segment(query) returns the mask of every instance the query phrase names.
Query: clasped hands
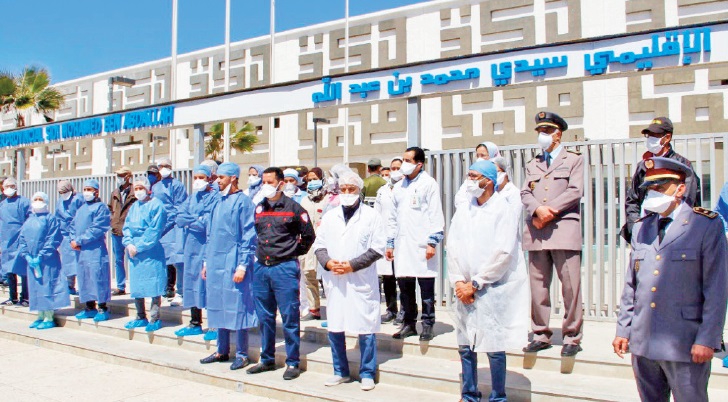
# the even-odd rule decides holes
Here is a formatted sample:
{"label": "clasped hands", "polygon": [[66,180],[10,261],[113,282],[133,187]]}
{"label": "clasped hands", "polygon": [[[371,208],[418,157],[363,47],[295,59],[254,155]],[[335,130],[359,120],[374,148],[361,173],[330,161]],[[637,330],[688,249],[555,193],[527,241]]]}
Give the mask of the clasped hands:
{"label": "clasped hands", "polygon": [[332,259],[326,263],[326,268],[335,275],[342,275],[353,272],[353,268],[348,261],[340,261]]}
{"label": "clasped hands", "polygon": [[464,304],[470,304],[474,303],[475,299],[475,289],[470,282],[459,281],[455,285],[455,294],[458,299]]}
{"label": "clasped hands", "polygon": [[559,211],[551,207],[543,205],[538,207],[535,211],[532,221],[533,225],[538,229],[542,229],[550,222],[555,219],[559,215]]}

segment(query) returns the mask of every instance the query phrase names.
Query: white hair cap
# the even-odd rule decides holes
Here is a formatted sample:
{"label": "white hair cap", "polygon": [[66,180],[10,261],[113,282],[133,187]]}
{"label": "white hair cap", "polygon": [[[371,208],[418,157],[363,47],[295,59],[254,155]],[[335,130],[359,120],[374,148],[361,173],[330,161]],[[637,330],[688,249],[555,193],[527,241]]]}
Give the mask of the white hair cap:
{"label": "white hair cap", "polygon": [[208,159],[203,161],[199,163],[202,165],[204,165],[210,167],[212,174],[216,174],[217,173],[218,165],[216,161],[209,159]]}
{"label": "white hair cap", "polygon": [[503,156],[497,156],[499,157],[492,158],[491,161],[493,163],[500,169],[504,172],[505,172],[508,177],[510,177],[510,168],[506,160]]}
{"label": "white hair cap", "polygon": [[162,158],[157,161],[157,165],[167,165],[172,166],[172,162],[170,158],[166,157],[164,158]]}
{"label": "white hair cap", "polygon": [[344,185],[352,185],[356,186],[361,190],[364,185],[363,180],[359,176],[359,175],[354,172],[350,170],[348,172],[344,172],[339,176],[338,180],[338,184],[340,187]]}
{"label": "white hair cap", "polygon": [[352,170],[347,166],[343,164],[336,164],[330,169],[330,173],[333,177],[338,179],[340,177],[345,173],[348,172],[352,172]]}
{"label": "white hair cap", "polygon": [[3,181],[3,186],[14,185],[18,186],[17,185],[17,182],[15,178],[9,177]]}
{"label": "white hair cap", "polygon": [[141,176],[134,180],[133,185],[135,187],[139,185],[145,187],[147,191],[149,191],[151,187],[150,183],[147,177],[146,177]]}

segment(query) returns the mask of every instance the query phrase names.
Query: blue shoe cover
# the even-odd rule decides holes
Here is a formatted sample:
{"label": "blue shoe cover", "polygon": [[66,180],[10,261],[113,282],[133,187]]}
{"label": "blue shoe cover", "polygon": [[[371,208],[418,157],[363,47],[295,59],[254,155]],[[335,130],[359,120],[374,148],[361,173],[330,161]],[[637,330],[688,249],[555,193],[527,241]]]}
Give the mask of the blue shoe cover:
{"label": "blue shoe cover", "polygon": [[76,318],[80,320],[83,319],[88,319],[93,318],[97,315],[97,311],[95,310],[85,310],[75,315]]}
{"label": "blue shoe cover", "polygon": [[107,312],[109,311],[101,311],[96,314],[93,319],[95,323],[96,322],[99,322],[109,320],[110,316],[111,315]]}
{"label": "blue shoe cover", "polygon": [[214,341],[218,339],[218,333],[216,329],[208,329],[203,338],[206,341]]}
{"label": "blue shoe cover", "polygon": [[140,327],[146,327],[149,323],[147,319],[137,319],[128,322],[123,326],[127,329],[132,329]]}
{"label": "blue shoe cover", "polygon": [[728,367],[728,356],[726,356],[725,358],[724,356],[723,363],[723,367]]}
{"label": "blue shoe cover", "polygon": [[39,324],[40,324],[44,321],[41,319],[39,319],[30,324],[29,328],[37,328]]}
{"label": "blue shoe cover", "polygon": [[38,330],[41,330],[53,328],[56,326],[54,322],[55,321],[42,321],[37,327]]}
{"label": "blue shoe cover", "polygon": [[201,326],[191,326],[193,327],[188,326],[175,331],[175,335],[179,337],[181,337],[199,335],[203,334],[203,330],[202,330]]}
{"label": "blue shoe cover", "polygon": [[161,328],[161,320],[158,320],[154,322],[147,325],[145,329],[146,332],[153,332]]}
{"label": "blue shoe cover", "polygon": [[327,321],[323,321],[321,324],[321,327],[326,328],[328,327],[328,325]]}

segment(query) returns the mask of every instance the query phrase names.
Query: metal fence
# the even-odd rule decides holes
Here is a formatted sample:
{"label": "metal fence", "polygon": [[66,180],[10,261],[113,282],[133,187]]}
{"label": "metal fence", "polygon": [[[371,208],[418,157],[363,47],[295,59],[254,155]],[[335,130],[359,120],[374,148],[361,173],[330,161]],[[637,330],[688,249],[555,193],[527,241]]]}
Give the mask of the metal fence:
{"label": "metal fence", "polygon": [[[633,171],[645,151],[643,138],[609,141],[589,141],[564,144],[566,148],[580,152],[585,158],[584,195],[581,201],[583,242],[582,268],[582,291],[586,320],[615,320],[618,311],[624,273],[629,250],[628,245],[618,234],[625,221],[624,202]],[[728,163],[723,149],[728,142],[728,133],[674,137],[673,144],[675,151],[690,159],[697,174],[701,178],[702,206],[714,208],[723,184],[728,177]],[[448,150],[427,152],[427,171],[440,183],[445,217],[445,233],[447,234],[454,211],[453,199],[475,157],[475,150]],[[499,152],[509,161],[511,168],[511,182],[520,187],[524,180],[526,164],[541,151],[536,146],[503,146]],[[446,276],[445,252],[447,247],[445,243],[439,250],[440,266],[436,286],[437,304],[449,306],[453,303],[453,293]],[[57,199],[56,185],[59,179],[24,180],[20,184],[21,194],[30,197],[35,191],[45,191],[50,197],[52,210]],[[100,198],[107,203],[116,184],[116,175],[103,175],[68,178],[79,192],[85,180],[92,177],[100,180]],[[551,291],[555,315],[563,315],[560,285],[555,279]],[[174,176],[183,182],[189,190],[192,182],[192,169],[174,171]],[[492,236],[498,236],[495,228]]]}
{"label": "metal fence", "polygon": [[[626,220],[624,208],[627,188],[631,185],[631,177],[645,150],[644,139],[635,139],[565,143],[566,148],[580,152],[585,159],[584,168],[584,194],[581,201],[583,243],[582,268],[582,291],[586,320],[615,320],[618,313],[624,273],[629,255],[629,246],[619,235],[619,230]],[[728,176],[728,165],[723,149],[728,140],[728,133],[676,136],[672,141],[675,151],[688,158],[701,181],[702,206],[712,209],[716,204],[720,191]],[[454,196],[464,179],[469,165],[475,160],[475,151],[471,149],[427,152],[427,171],[440,183],[447,234],[454,211]],[[536,146],[505,146],[500,148],[500,153],[509,161],[512,171],[511,180],[518,188],[523,184],[526,164],[541,151]],[[452,290],[447,280],[445,257],[447,246],[446,242],[441,248],[439,255],[441,262],[436,289],[438,305],[450,306],[453,300]],[[551,292],[555,315],[564,315],[559,281],[554,279]],[[498,236],[497,229],[493,229],[492,236]]]}

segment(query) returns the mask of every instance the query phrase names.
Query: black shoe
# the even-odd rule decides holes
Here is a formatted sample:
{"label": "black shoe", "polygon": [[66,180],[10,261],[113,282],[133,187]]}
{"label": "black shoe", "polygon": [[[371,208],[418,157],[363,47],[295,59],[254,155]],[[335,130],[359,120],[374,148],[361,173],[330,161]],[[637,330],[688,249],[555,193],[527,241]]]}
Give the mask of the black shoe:
{"label": "black shoe", "polygon": [[254,366],[250,367],[246,372],[248,373],[246,374],[258,374],[264,372],[271,371],[275,370],[275,364],[273,363],[266,364],[262,363],[259,363]]}
{"label": "black shoe", "polygon": [[433,327],[429,325],[423,325],[422,333],[421,333],[420,337],[420,341],[429,341],[433,339],[434,337],[433,331]]}
{"label": "black shoe", "polygon": [[396,318],[396,314],[393,313],[389,311],[387,311],[387,313],[381,317],[381,322],[384,323],[388,323],[393,322]]}
{"label": "black shoe", "polygon": [[300,369],[296,366],[287,366],[287,367],[283,375],[283,379],[286,380],[291,380],[299,377],[300,375]]}
{"label": "black shoe", "polygon": [[521,350],[526,353],[534,353],[543,350],[551,348],[552,344],[540,341],[533,341]]}
{"label": "black shoe", "polygon": [[16,305],[23,307],[29,307],[29,301],[27,300],[22,300]]}
{"label": "black shoe", "polygon": [[111,294],[113,295],[111,296],[121,296],[126,294],[125,290],[123,289],[114,289]]}
{"label": "black shoe", "polygon": [[238,370],[243,368],[249,365],[250,361],[247,357],[243,358],[239,357],[236,357],[234,361],[230,367],[230,370]]}
{"label": "black shoe", "polygon": [[320,314],[314,314],[311,312],[308,313],[308,314],[300,318],[300,321],[304,321],[321,320],[321,318],[322,318]]}
{"label": "black shoe", "polygon": [[216,353],[214,353],[209,356],[200,360],[201,365],[202,364],[208,364],[218,362],[225,362],[229,361],[229,355],[225,354],[223,355],[219,355]]}
{"label": "black shoe", "polygon": [[0,304],[0,305],[5,306],[12,306],[16,304],[18,302],[15,300],[9,299],[1,303]]}
{"label": "black shoe", "polygon": [[571,357],[575,356],[578,352],[582,351],[582,348],[577,344],[568,344],[563,346],[561,352],[561,356],[567,357]]}
{"label": "black shoe", "polygon": [[168,299],[172,299],[176,296],[175,295],[174,289],[169,289],[165,291],[164,297]]}
{"label": "black shoe", "polygon": [[402,325],[403,323],[404,312],[405,311],[401,310],[397,313],[396,317],[393,322],[394,325]]}
{"label": "black shoe", "polygon": [[414,324],[405,324],[395,333],[391,336],[395,339],[404,339],[407,337],[411,336],[415,336],[418,334]]}

